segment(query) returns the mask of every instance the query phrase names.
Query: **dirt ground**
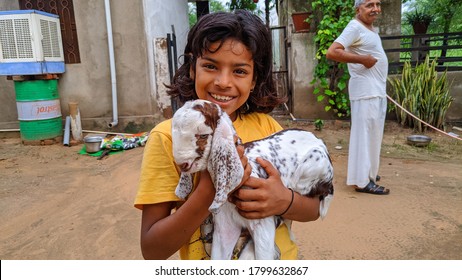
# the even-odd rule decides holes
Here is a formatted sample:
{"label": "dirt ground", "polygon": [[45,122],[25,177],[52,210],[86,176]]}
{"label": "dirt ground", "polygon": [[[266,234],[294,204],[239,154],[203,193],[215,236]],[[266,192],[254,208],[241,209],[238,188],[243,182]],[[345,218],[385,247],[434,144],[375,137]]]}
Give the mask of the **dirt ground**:
{"label": "dirt ground", "polygon": [[[332,158],[335,171],[335,195],[326,219],[308,223],[294,223],[293,228],[300,250],[300,258],[305,259],[334,260],[365,259],[462,259],[462,142],[433,132],[426,133],[434,139],[429,147],[421,148],[406,145],[406,136],[413,134],[411,130],[401,128],[392,122],[387,123],[383,144],[380,174],[382,178],[380,183],[392,189],[390,196],[378,196],[358,193],[345,184],[349,129],[346,122],[333,122],[326,124],[323,130],[315,133],[327,143]],[[143,148],[136,148],[98,160],[94,157],[77,154],[82,145],[68,147],[60,145],[38,146],[23,146],[19,138],[0,138],[0,259],[49,259],[53,260],[70,259],[142,259],[139,246],[140,211],[132,206],[137,189]],[[313,124],[287,121],[280,122],[285,126],[305,128],[314,131]]]}

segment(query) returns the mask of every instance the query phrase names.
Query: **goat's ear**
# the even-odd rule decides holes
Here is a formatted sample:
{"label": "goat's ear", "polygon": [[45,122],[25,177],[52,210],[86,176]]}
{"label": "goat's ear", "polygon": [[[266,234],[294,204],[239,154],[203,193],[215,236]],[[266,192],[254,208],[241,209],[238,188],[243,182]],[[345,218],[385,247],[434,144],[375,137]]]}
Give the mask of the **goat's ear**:
{"label": "goat's ear", "polygon": [[182,172],[180,176],[180,179],[175,191],[176,196],[182,199],[186,199],[186,198],[190,193],[192,189],[193,185],[192,179],[192,175],[191,174]]}
{"label": "goat's ear", "polygon": [[333,195],[329,194],[322,200],[320,202],[319,212],[321,219],[324,219],[326,216],[330,205],[333,197]]}
{"label": "goat's ear", "polygon": [[242,179],[244,172],[244,170],[235,146],[234,139],[235,133],[231,123],[226,122],[223,118],[220,118],[213,135],[211,151],[208,162],[208,170],[210,174],[216,190],[215,198],[209,209],[212,213],[216,213],[221,205],[226,202],[228,195],[238,186]]}

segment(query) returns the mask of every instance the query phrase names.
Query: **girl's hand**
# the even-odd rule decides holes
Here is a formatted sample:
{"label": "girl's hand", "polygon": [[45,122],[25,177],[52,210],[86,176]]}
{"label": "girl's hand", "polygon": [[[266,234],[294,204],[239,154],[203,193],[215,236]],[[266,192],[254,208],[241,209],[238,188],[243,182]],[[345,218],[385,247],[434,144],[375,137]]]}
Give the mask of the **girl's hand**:
{"label": "girl's hand", "polygon": [[200,172],[200,176],[198,185],[196,191],[201,194],[200,195],[201,199],[202,200],[201,205],[207,206],[207,208],[212,204],[215,194],[216,191],[210,175],[208,171],[206,170],[205,170]]}
{"label": "girl's hand", "polygon": [[242,187],[235,191],[230,197],[230,202],[235,204],[240,215],[249,219],[253,219],[262,218],[282,213],[289,206],[292,195],[291,191],[284,186],[281,180],[278,170],[269,162],[261,158],[257,158],[257,162],[264,168],[268,175],[267,179],[251,177],[243,182],[244,187]]}
{"label": "girl's hand", "polygon": [[173,213],[170,212],[175,206],[175,202],[168,202],[153,204],[147,204],[143,206],[141,229],[141,246],[144,259],[166,259],[179,250],[182,245],[187,244],[195,231],[210,214],[208,209],[214,199],[215,191],[210,175],[208,171],[202,171],[200,174],[200,180],[197,187],[183,204]]}

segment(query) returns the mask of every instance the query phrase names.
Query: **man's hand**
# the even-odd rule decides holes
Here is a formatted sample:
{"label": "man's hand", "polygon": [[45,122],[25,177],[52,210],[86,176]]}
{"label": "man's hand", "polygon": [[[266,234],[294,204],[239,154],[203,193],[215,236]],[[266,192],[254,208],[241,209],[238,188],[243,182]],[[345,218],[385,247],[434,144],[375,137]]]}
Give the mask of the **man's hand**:
{"label": "man's hand", "polygon": [[367,55],[363,57],[365,58],[364,59],[362,63],[365,67],[369,69],[370,68],[374,66],[377,62],[377,59],[371,55]]}

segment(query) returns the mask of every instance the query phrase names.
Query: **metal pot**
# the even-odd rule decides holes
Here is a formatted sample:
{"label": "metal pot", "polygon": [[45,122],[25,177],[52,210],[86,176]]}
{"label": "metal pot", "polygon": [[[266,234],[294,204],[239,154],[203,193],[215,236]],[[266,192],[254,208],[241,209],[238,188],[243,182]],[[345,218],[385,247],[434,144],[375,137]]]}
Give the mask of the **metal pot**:
{"label": "metal pot", "polygon": [[407,137],[407,143],[410,145],[421,147],[424,147],[428,145],[431,142],[432,138],[424,135],[412,135]]}
{"label": "metal pot", "polygon": [[102,137],[96,136],[88,136],[84,138],[84,140],[87,154],[88,153],[93,153],[97,152],[101,150],[101,143],[103,139]]}

